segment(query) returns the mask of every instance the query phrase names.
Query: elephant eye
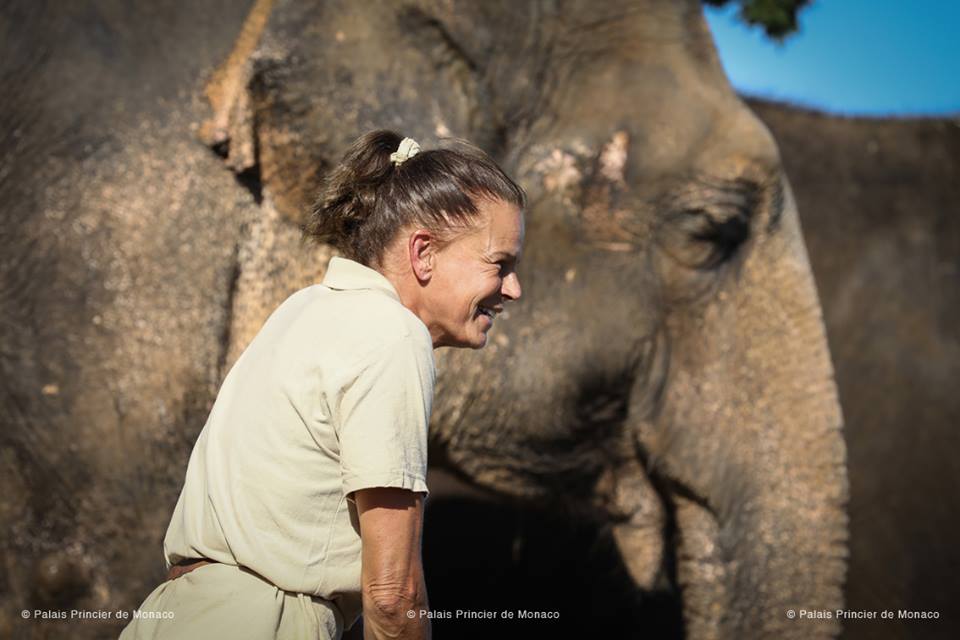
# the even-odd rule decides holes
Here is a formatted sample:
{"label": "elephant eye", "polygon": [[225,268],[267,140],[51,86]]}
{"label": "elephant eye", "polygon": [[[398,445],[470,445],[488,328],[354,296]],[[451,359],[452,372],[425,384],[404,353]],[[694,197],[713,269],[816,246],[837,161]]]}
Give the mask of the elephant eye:
{"label": "elephant eye", "polygon": [[662,248],[681,265],[695,270],[714,270],[731,260],[751,235],[751,222],[759,201],[757,190],[752,183],[733,182],[725,185],[710,185],[695,192],[698,200],[703,204],[695,204],[689,199],[681,205],[673,207],[663,220],[658,239]]}
{"label": "elephant eye", "polygon": [[704,271],[716,269],[731,259],[750,235],[750,215],[744,212],[733,212],[717,213],[704,208],[690,208],[669,214],[658,235],[658,243],[665,252],[678,263],[687,268]]}
{"label": "elephant eye", "polygon": [[691,241],[705,243],[705,255],[701,261],[694,266],[699,269],[713,269],[728,261],[748,238],[750,233],[749,218],[745,213],[737,213],[728,217],[718,217],[704,211],[692,212],[694,223],[690,233]]}

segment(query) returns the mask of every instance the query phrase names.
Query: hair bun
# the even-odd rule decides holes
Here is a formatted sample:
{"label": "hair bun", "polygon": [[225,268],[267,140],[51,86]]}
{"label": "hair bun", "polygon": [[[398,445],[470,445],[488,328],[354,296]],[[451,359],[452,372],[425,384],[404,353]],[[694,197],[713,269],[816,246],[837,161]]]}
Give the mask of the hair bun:
{"label": "hair bun", "polygon": [[400,166],[402,163],[416,155],[420,152],[420,145],[413,139],[405,136],[398,146],[397,150],[390,155],[390,159],[394,164],[396,166]]}
{"label": "hair bun", "polygon": [[[415,223],[433,231],[439,244],[475,224],[480,211],[479,202],[485,198],[510,202],[523,209],[526,200],[523,192],[486,153],[467,143],[459,143],[453,148],[440,148],[422,152],[416,140],[388,130],[368,132],[351,145],[341,162],[327,176],[304,232],[318,241],[332,243],[349,258],[370,266],[379,262],[385,249],[403,226]],[[419,153],[418,161],[400,171],[396,170]]]}

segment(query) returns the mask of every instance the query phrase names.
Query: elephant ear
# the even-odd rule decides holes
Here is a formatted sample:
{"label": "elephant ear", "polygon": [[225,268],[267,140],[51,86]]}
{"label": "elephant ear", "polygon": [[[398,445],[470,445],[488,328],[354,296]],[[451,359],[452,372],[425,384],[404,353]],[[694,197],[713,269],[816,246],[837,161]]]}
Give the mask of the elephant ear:
{"label": "elephant ear", "polygon": [[269,193],[272,203],[282,218],[297,225],[302,223],[328,164],[325,159],[312,154],[309,146],[301,144],[300,138],[274,116],[276,111],[269,85],[265,80],[273,69],[288,63],[283,54],[275,50],[262,47],[263,36],[272,13],[274,0],[258,0],[251,10],[228,58],[213,74],[205,89],[213,114],[200,126],[199,135],[202,142],[223,157],[227,165],[259,201],[265,192]]}
{"label": "elephant ear", "polygon": [[228,59],[215,73],[205,89],[214,114],[199,128],[202,141],[224,158],[228,166],[258,199],[267,198],[284,220],[301,225],[325,174],[352,141],[364,131],[387,127],[415,138],[427,149],[446,137],[464,137],[491,151],[501,151],[488,91],[483,89],[482,73],[461,26],[442,6],[428,13],[426,9],[387,4],[276,3],[271,0],[257,0]]}
{"label": "elephant ear", "polygon": [[215,70],[205,89],[205,93],[213,111],[213,115],[200,126],[199,135],[202,142],[225,156],[228,166],[239,174],[256,166],[253,119],[248,90],[251,74],[251,57],[257,46],[268,19],[273,0],[258,0],[248,16],[227,60]]}

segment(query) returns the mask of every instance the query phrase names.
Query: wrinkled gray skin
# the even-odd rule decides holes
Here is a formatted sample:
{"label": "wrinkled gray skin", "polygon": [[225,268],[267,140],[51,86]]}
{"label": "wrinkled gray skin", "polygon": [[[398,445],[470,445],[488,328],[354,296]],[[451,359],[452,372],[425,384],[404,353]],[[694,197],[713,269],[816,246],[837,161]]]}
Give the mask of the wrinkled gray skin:
{"label": "wrinkled gray skin", "polygon": [[846,596],[849,609],[940,611],[940,620],[851,621],[844,625],[844,639],[882,640],[907,637],[960,638],[960,619],[952,613],[960,593],[960,550],[956,544],[960,510],[960,397],[957,393],[960,365],[960,118],[904,119],[835,118],[779,105],[755,104],[758,114],[770,126],[782,149],[787,172],[796,188],[812,265],[819,288],[845,419],[845,434],[849,449],[850,503],[850,554]]}
{"label": "wrinkled gray skin", "polygon": [[[840,608],[846,549],[846,482],[840,412],[821,314],[791,194],[772,137],[728,87],[696,1],[649,0],[631,3],[517,2],[259,2],[240,31],[247,8],[224,3],[151,3],[148,15],[109,1],[45,15],[42,3],[18,3],[28,16],[12,24],[6,6],[2,34],[28,66],[2,68],[19,94],[3,108],[3,282],[3,487],[5,573],[1,632],[45,634],[56,627],[21,622],[22,607],[115,608],[136,606],[161,578],[160,543],[191,448],[224,373],[273,307],[292,291],[320,278],[331,251],[301,247],[296,226],[315,183],[358,133],[378,126],[394,127],[429,148],[444,134],[468,138],[493,153],[530,193],[521,301],[496,321],[486,350],[438,352],[439,377],[431,433],[431,461],[500,496],[605,517],[639,591],[680,590],[686,634],[692,638],[818,638],[836,635],[836,621],[789,621],[789,608]],[[70,630],[74,638],[116,629],[85,622]]]}

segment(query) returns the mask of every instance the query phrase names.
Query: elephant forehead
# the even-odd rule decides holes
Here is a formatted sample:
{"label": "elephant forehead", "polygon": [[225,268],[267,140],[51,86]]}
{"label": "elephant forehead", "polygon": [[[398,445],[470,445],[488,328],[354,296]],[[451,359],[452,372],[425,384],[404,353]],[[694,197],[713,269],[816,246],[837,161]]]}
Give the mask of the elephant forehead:
{"label": "elephant forehead", "polygon": [[[219,77],[243,78],[245,89],[224,99],[213,87],[215,116],[205,130],[220,132],[212,146],[230,141],[230,165],[240,173],[257,165],[265,188],[283,214],[296,218],[307,204],[323,173],[360,131],[384,126],[397,129],[429,146],[446,136],[465,137],[501,157],[510,171],[522,162],[534,144],[548,151],[580,141],[599,154],[627,130],[634,157],[627,165],[642,174],[670,170],[689,162],[689,155],[711,132],[724,112],[737,108],[716,57],[697,2],[649,1],[629,4],[572,2],[546,6],[522,3],[426,2],[402,6],[392,3],[259,2]],[[257,47],[252,47],[250,33],[259,34]],[[528,165],[542,160],[534,151]]]}
{"label": "elephant forehead", "polygon": [[[426,2],[408,6],[372,3],[323,4],[285,3],[275,8],[254,61],[275,113],[283,106],[299,107],[286,113],[322,134],[308,139],[333,142],[336,135],[344,135],[344,145],[356,131],[375,126],[392,125],[427,139],[449,133],[484,137],[489,119],[499,118],[501,127],[551,117],[557,112],[587,105],[591,117],[570,119],[603,122],[605,113],[651,117],[673,111],[674,122],[683,115],[676,113],[678,96],[696,110],[697,96],[687,95],[690,87],[707,84],[725,90],[727,86],[695,2],[634,2],[629,9],[572,2],[548,9],[529,3],[510,3],[495,10],[486,3]],[[332,112],[340,117],[334,129],[328,120],[308,119],[309,112]]]}

